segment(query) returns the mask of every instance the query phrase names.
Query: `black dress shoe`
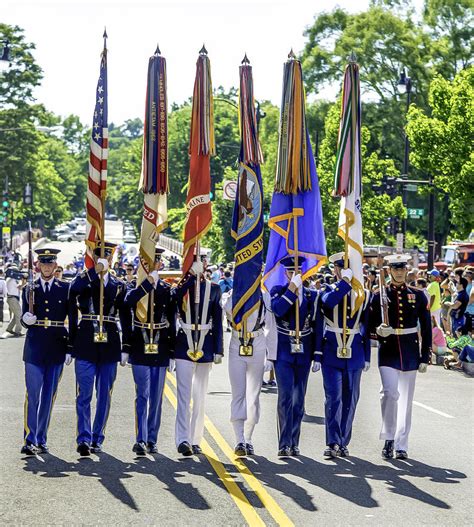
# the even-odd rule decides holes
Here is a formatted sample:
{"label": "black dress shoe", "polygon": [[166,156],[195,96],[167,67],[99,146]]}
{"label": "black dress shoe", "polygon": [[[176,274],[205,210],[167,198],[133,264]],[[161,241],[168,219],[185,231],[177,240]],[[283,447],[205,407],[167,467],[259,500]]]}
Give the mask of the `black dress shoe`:
{"label": "black dress shoe", "polygon": [[291,455],[291,451],[290,447],[286,446],[284,447],[282,447],[278,452],[278,457],[290,457]]}
{"label": "black dress shoe", "polygon": [[195,455],[200,455],[204,453],[199,445],[192,445],[192,453]]}
{"label": "black dress shoe", "polygon": [[406,451],[402,450],[396,450],[396,451],[395,455],[396,459],[407,459],[408,457],[408,455]]}
{"label": "black dress shoe", "polygon": [[156,454],[158,453],[158,449],[156,443],[148,442],[147,445],[148,452],[151,454]]}
{"label": "black dress shoe", "polygon": [[340,450],[339,445],[335,444],[331,444],[327,446],[327,447],[324,451],[323,456],[328,459],[332,459],[338,457],[340,454]]}
{"label": "black dress shoe", "polygon": [[245,446],[247,452],[248,453],[246,454],[251,456],[255,454],[254,447],[251,443],[246,443]]}
{"label": "black dress shoe", "polygon": [[300,450],[298,446],[295,446],[291,447],[291,456],[292,456],[296,457],[300,455]]}
{"label": "black dress shoe", "polygon": [[137,454],[137,456],[145,456],[147,452],[146,450],[146,446],[144,442],[138,442],[136,443],[135,443],[132,449],[133,452]]}
{"label": "black dress shoe", "polygon": [[25,444],[21,449],[20,453],[29,456],[34,456],[37,454],[37,450],[35,446],[32,444]]}
{"label": "black dress shoe", "polygon": [[37,445],[37,447],[38,453],[43,454],[49,454],[49,449],[47,445],[45,444],[39,444],[41,445]]}
{"label": "black dress shoe", "polygon": [[184,456],[191,456],[193,453],[193,451],[190,444],[189,443],[185,441],[185,442],[180,443],[177,449],[179,451],[177,452],[181,454]]}
{"label": "black dress shoe", "polygon": [[394,452],[394,441],[392,440],[386,440],[384,446],[382,450],[382,457],[386,459],[390,459],[393,458]]}
{"label": "black dress shoe", "polygon": [[243,442],[237,444],[234,450],[235,455],[240,457],[245,456],[247,455],[247,451],[246,446]]}
{"label": "black dress shoe", "polygon": [[95,442],[93,442],[91,446],[90,451],[93,453],[102,453],[103,450],[102,445]]}
{"label": "black dress shoe", "polygon": [[342,446],[341,448],[340,446],[340,457],[348,457],[349,455],[349,450],[346,446]]}
{"label": "black dress shoe", "polygon": [[85,442],[81,442],[83,443],[79,443],[77,447],[77,451],[79,454],[79,455],[83,457],[90,456],[91,451],[90,448],[89,444]]}

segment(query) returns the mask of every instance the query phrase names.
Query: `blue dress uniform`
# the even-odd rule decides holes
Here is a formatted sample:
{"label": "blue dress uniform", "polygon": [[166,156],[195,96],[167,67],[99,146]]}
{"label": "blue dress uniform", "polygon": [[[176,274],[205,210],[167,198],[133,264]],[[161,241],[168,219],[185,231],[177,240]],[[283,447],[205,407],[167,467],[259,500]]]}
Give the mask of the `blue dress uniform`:
{"label": "blue dress uniform", "polygon": [[[374,338],[377,338],[379,346],[378,361],[382,383],[381,392],[382,427],[379,439],[386,440],[381,456],[391,459],[395,447],[397,458],[405,459],[407,455],[409,434],[411,426],[412,405],[417,371],[425,372],[430,359],[432,334],[430,313],[427,299],[424,293],[403,283],[393,283],[386,287],[388,306],[388,326],[382,327],[380,291],[374,295],[370,307],[370,323]],[[391,268],[405,268],[410,255],[391,255],[386,258]]]}
{"label": "blue dress uniform", "polygon": [[[175,351],[178,405],[176,422],[175,439],[178,452],[184,455],[198,454],[202,452],[199,446],[204,432],[205,399],[210,371],[216,356],[223,356],[223,329],[221,299],[221,290],[219,286],[206,280],[200,280],[200,299],[198,320],[195,319],[195,309],[194,298],[196,277],[189,273],[174,291],[176,298],[178,317],[178,328]],[[196,328],[198,339],[196,344],[194,340]],[[193,401],[192,411],[190,411],[191,397]]]}
{"label": "blue dress uniform", "polygon": [[[162,406],[162,399],[167,367],[174,353],[176,334],[176,327],[175,323],[176,309],[170,285],[160,279],[155,288],[146,278],[139,287],[129,288],[125,297],[124,306],[127,311],[132,313],[133,320],[131,324],[124,323],[123,332],[123,351],[129,354],[129,361],[132,365],[136,391],[135,408],[136,430],[136,443],[133,450],[140,455],[146,455],[146,446],[151,453],[157,453],[156,444],[161,420]],[[147,320],[144,324],[139,320],[136,309],[139,302],[146,294],[148,303]],[[151,320],[151,307],[152,297],[154,302],[153,311],[153,326]]]}
{"label": "blue dress uniform", "polygon": [[[70,305],[72,310],[71,339],[73,346],[73,356],[75,360],[76,385],[77,436],[78,452],[82,455],[88,455],[92,452],[100,452],[105,436],[105,429],[110,409],[113,386],[116,377],[117,365],[121,358],[121,342],[116,316],[121,313],[126,289],[124,283],[108,272],[104,277],[104,301],[103,305],[104,321],[104,330],[107,335],[107,342],[94,343],[94,334],[98,332],[100,285],[99,275],[93,267],[80,275],[70,284]],[[91,429],[91,411],[90,406],[95,382],[97,401],[94,422]],[[77,327],[77,307],[81,314],[81,319]],[[110,249],[111,244],[105,244]]]}
{"label": "blue dress uniform", "polygon": [[271,308],[274,314],[278,336],[276,359],[274,365],[278,388],[278,412],[279,456],[299,455],[299,442],[301,425],[304,414],[304,403],[307,384],[312,361],[315,360],[316,342],[316,335],[322,331],[322,317],[318,314],[316,305],[318,293],[304,287],[299,309],[299,319],[300,341],[303,346],[303,353],[292,353],[292,346],[295,341],[296,318],[295,307],[295,302],[299,302],[298,295],[293,292],[286,286],[274,286],[270,292],[271,298]]}
{"label": "blue dress uniform", "polygon": [[[24,322],[25,314],[29,313],[28,296],[28,287],[23,290],[22,297],[22,308],[23,314],[22,323],[27,329],[23,355],[25,366],[26,395],[24,409],[24,446],[21,453],[30,454],[35,454],[35,445],[40,453],[47,453],[47,434],[56,394],[69,344],[68,333],[64,323],[68,315],[68,284],[53,278],[47,282],[41,277],[34,281],[34,295],[33,314],[36,319],[33,323],[28,324]],[[37,251],[38,260],[43,263],[51,263],[56,261],[56,256],[60,250],[44,248]]]}
{"label": "blue dress uniform", "polygon": [[[340,280],[335,284],[327,286],[321,293],[320,308],[325,321],[324,333],[322,343],[318,343],[316,348],[322,352],[316,359],[321,361],[325,398],[326,443],[328,447],[325,452],[326,457],[344,456],[348,455],[347,447],[350,441],[352,432],[352,425],[360,392],[360,384],[361,374],[366,363],[370,363],[369,299],[369,291],[365,292],[363,304],[353,316],[351,316],[351,284],[344,280]],[[346,335],[346,347],[349,351],[348,358],[338,357],[338,349],[343,348],[343,300],[347,294]]]}

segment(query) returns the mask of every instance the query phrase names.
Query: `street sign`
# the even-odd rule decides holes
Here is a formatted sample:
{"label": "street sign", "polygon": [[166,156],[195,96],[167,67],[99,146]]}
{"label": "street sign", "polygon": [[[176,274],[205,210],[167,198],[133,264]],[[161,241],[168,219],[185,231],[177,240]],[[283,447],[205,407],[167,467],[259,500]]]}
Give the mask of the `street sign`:
{"label": "street sign", "polygon": [[420,219],[424,214],[424,209],[420,209],[408,208],[407,210],[408,216],[409,218],[414,219]]}
{"label": "street sign", "polygon": [[396,249],[397,253],[401,253],[403,252],[404,242],[404,234],[402,233],[397,233],[396,238]]}
{"label": "street sign", "polygon": [[3,235],[5,236],[5,235],[9,236],[11,231],[11,228],[9,227],[3,227],[2,230]]}
{"label": "street sign", "polygon": [[409,192],[417,192],[418,190],[418,186],[414,184],[406,184],[405,186],[405,190]]}
{"label": "street sign", "polygon": [[236,195],[237,191],[237,181],[231,180],[224,180],[223,185],[223,199],[230,200],[235,200]]}

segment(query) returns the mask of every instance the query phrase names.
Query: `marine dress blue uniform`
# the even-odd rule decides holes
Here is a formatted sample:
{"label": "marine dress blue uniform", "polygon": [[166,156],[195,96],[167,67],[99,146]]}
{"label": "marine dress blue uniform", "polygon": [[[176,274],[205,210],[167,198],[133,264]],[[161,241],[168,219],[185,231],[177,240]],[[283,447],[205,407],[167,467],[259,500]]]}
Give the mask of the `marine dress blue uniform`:
{"label": "marine dress blue uniform", "polygon": [[[317,360],[321,360],[325,395],[326,443],[328,447],[324,454],[330,457],[348,454],[347,447],[350,441],[352,432],[352,425],[360,392],[360,384],[361,374],[366,363],[370,363],[369,299],[369,294],[366,290],[362,305],[355,314],[351,317],[351,296],[352,286],[345,280],[339,280],[336,284],[328,285],[321,293],[321,299],[320,306],[325,323],[322,343],[316,346],[323,354],[317,356]],[[346,345],[348,358],[338,357],[338,352],[343,346],[343,300],[347,294],[346,335]]]}
{"label": "marine dress blue uniform", "polygon": [[[107,342],[94,343],[94,334],[98,332],[100,284],[99,274],[92,268],[79,275],[70,285],[70,303],[72,311],[71,340],[73,347],[72,353],[75,360],[76,386],[77,436],[78,452],[82,455],[87,455],[90,447],[96,452],[100,452],[105,436],[105,429],[110,409],[113,386],[116,377],[117,365],[121,358],[121,341],[116,317],[123,311],[123,301],[125,294],[125,284],[108,272],[104,274],[104,330],[107,335]],[[90,406],[95,382],[97,399],[95,418],[91,428],[91,411]],[[82,318],[77,326],[77,311],[78,307]]]}
{"label": "marine dress blue uniform", "polygon": [[[47,434],[53,406],[62,372],[69,341],[68,332],[65,326],[65,320],[68,316],[68,284],[54,278],[46,281],[41,277],[34,281],[34,293],[33,315],[37,318],[33,324],[25,324],[22,318],[22,323],[27,329],[23,355],[25,366],[26,395],[24,409],[24,444],[23,453],[31,454],[35,446],[43,453],[47,453]],[[40,262],[48,263],[56,261],[56,256],[59,250],[44,248],[36,252]],[[29,312],[28,297],[28,286],[22,292],[22,306],[23,316]]]}
{"label": "marine dress blue uniform", "polygon": [[[271,298],[271,308],[274,313],[278,337],[276,355],[274,366],[278,387],[278,416],[279,456],[298,455],[301,425],[304,414],[304,403],[307,384],[312,361],[315,360],[316,342],[316,334],[322,331],[322,317],[318,315],[317,306],[318,293],[307,288],[303,288],[301,301],[287,286],[278,285],[272,288],[270,292]],[[295,341],[296,320],[295,303],[299,301],[299,319],[300,341],[303,347],[303,353],[292,353]]]}
{"label": "marine dress blue uniform", "polygon": [[[178,329],[175,348],[177,391],[177,397],[178,401],[175,434],[175,440],[178,452],[184,455],[198,454],[202,452],[199,446],[203,436],[204,428],[205,400],[210,370],[214,361],[223,355],[223,328],[221,298],[221,288],[216,284],[204,279],[200,281],[198,318],[196,321],[194,300],[196,277],[189,273],[175,290],[178,317],[177,324]],[[190,407],[191,397],[193,401],[192,411]]]}
{"label": "marine dress blue uniform", "polygon": [[[175,323],[176,309],[170,285],[162,280],[158,281],[155,288],[151,283],[147,278],[137,287],[129,288],[126,294],[124,303],[126,308],[131,314],[131,324],[124,321],[123,334],[123,351],[129,354],[129,361],[132,365],[136,391],[135,408],[136,432],[136,443],[133,450],[142,455],[146,453],[146,446],[151,453],[156,453],[156,443],[161,421],[162,405],[162,398],[167,368],[174,353],[176,334],[176,327]],[[140,322],[137,312],[137,305],[143,297],[147,298],[148,305],[146,322]],[[152,298],[154,303],[153,308],[153,324],[151,320],[152,310],[151,306]],[[149,346],[154,344],[158,347]]]}

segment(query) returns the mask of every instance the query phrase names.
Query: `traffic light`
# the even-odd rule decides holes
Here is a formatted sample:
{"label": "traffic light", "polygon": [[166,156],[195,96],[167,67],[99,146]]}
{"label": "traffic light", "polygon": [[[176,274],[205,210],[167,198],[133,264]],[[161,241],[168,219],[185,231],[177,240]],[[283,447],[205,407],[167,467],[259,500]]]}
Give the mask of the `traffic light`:
{"label": "traffic light", "polygon": [[4,192],[3,190],[2,201],[2,205],[0,215],[0,220],[3,224],[8,222],[8,217],[10,205],[9,197],[8,192],[6,189]]}
{"label": "traffic light", "polygon": [[216,196],[216,184],[215,180],[211,175],[210,184],[210,200],[213,201],[215,200]]}

